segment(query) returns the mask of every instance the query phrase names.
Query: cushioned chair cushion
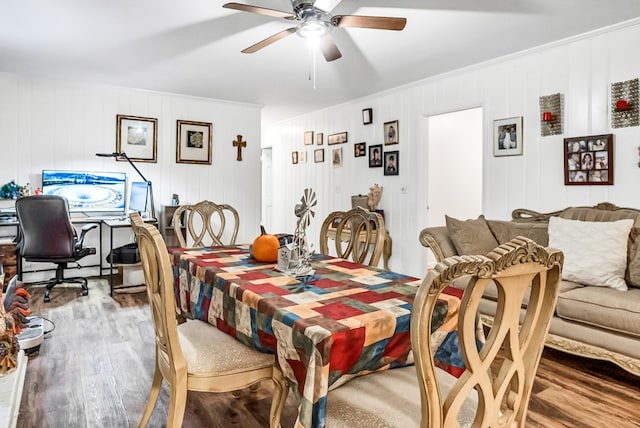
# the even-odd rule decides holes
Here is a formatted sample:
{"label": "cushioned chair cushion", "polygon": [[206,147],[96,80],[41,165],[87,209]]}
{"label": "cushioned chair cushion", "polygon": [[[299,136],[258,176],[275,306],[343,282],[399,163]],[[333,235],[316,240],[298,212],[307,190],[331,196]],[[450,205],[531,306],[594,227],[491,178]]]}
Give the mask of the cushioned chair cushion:
{"label": "cushioned chair cushion", "polygon": [[496,239],[492,233],[483,215],[481,215],[476,219],[471,219],[463,221],[445,215],[446,225],[458,254],[461,255],[482,255],[487,254],[492,250],[499,245]]}
{"label": "cushioned chair cushion", "polygon": [[236,339],[220,331],[211,325],[199,320],[189,320],[185,323],[178,325],[178,331],[180,343],[185,358],[187,362],[187,370],[190,375],[210,375],[233,374],[262,367],[269,367],[274,365],[275,359],[274,355],[260,352],[243,344]]}
{"label": "cushioned chair cushion", "polygon": [[560,294],[557,305],[557,314],[562,318],[589,324],[605,329],[632,335],[640,337],[640,297],[640,289],[631,289],[627,291],[620,291],[597,287],[581,287]]}
{"label": "cushioned chair cushion", "polygon": [[[335,389],[330,391],[327,397],[327,411],[326,426],[333,428],[373,427],[398,428],[419,427],[421,416],[421,402],[415,365],[358,377]],[[458,419],[461,427],[469,427],[473,420],[477,406],[477,396],[474,390],[466,399]],[[443,370],[436,368],[437,377],[441,392],[441,396],[446,396],[453,386],[457,379]]]}

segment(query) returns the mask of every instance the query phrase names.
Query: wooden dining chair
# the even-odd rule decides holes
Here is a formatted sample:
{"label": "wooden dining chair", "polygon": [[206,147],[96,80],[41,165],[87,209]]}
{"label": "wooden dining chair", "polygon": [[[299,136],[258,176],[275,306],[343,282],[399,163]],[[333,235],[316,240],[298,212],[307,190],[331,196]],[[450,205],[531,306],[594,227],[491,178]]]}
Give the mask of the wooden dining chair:
{"label": "wooden dining chair", "polygon": [[187,391],[214,392],[231,392],[267,379],[272,379],[275,385],[270,414],[270,428],[279,427],[281,414],[287,390],[287,385],[280,370],[275,365],[274,355],[260,352],[245,345],[206,322],[192,319],[178,325],[176,319],[176,302],[173,287],[173,278],[168,251],[161,235],[155,226],[144,223],[136,212],[130,216],[140,252],[146,286],[154,322],[156,349],[155,367],[150,394],[139,427],[146,427],[158,398],[163,379],[167,381],[170,389],[169,407],[166,427],[181,427],[186,405]]}
{"label": "wooden dining chair", "polygon": [[332,255],[329,246],[329,241],[334,240],[336,255],[341,258],[350,259],[357,263],[367,264],[371,266],[377,266],[383,251],[386,235],[384,220],[379,213],[368,211],[359,206],[346,212],[336,211],[329,214],[323,222],[320,231],[320,253],[327,255]]}
{"label": "wooden dining chair", "polygon": [[[411,341],[416,364],[359,377],[328,393],[326,425],[335,428],[360,426],[415,427],[429,428],[466,426],[481,427],[524,427],[531,391],[560,286],[563,255],[560,251],[543,248],[527,238],[518,237],[494,249],[488,256],[455,256],[445,259],[429,272],[417,292],[411,315]],[[431,348],[432,312],[444,287],[461,278],[468,280],[459,310],[457,331],[466,369],[458,379],[435,366]],[[483,345],[477,339],[479,300],[490,283],[495,283],[499,293],[497,314]],[[528,304],[524,308],[522,303],[530,293]]]}
{"label": "wooden dining chair", "polygon": [[[219,204],[206,200],[191,205],[182,205],[175,210],[172,221],[175,233],[181,247],[188,247],[192,248],[221,245],[235,245],[239,227],[239,215],[235,208],[226,204]],[[231,223],[228,229],[226,223]]]}

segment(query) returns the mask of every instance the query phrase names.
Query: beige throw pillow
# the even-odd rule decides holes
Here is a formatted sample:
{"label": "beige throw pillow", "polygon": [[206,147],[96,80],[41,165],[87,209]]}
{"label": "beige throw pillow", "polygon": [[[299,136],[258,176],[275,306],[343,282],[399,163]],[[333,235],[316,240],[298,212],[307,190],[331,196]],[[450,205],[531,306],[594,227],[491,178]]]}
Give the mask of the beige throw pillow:
{"label": "beige throw pillow", "polygon": [[630,231],[635,220],[629,219],[603,222],[599,221],[591,221],[569,220],[558,217],[550,217],[549,222],[549,246],[564,251],[564,264],[562,274],[563,279],[587,285],[609,287],[624,291],[628,289],[624,278],[627,264],[627,245]]}
{"label": "beige throw pillow", "polygon": [[481,215],[476,219],[471,219],[463,221],[445,215],[446,225],[453,243],[457,251],[458,255],[482,255],[487,254],[492,250],[499,245],[496,239],[492,233],[483,215]]}

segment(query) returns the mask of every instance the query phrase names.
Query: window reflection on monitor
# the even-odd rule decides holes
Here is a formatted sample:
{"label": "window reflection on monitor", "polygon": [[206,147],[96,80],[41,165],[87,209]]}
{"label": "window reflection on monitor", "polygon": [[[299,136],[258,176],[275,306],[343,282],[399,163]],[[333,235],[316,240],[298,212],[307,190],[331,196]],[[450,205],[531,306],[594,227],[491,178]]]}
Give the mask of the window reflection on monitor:
{"label": "window reflection on monitor", "polygon": [[132,182],[131,187],[129,201],[129,211],[137,212],[142,213],[146,212],[147,200],[148,182]]}

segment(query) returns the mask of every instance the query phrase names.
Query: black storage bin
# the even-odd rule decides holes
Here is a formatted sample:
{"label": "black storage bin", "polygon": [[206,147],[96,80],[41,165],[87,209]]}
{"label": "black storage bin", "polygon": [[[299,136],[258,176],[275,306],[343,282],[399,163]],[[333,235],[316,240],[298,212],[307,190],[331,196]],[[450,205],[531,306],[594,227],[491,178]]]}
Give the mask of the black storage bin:
{"label": "black storage bin", "polygon": [[123,246],[114,249],[107,255],[106,260],[108,263],[119,264],[135,264],[140,262],[140,256],[137,244],[135,243],[130,243]]}

